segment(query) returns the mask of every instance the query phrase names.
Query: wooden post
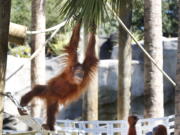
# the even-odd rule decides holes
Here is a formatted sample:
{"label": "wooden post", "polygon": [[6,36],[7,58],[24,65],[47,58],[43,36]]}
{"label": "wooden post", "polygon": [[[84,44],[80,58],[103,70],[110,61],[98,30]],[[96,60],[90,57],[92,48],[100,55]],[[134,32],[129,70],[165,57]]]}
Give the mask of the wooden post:
{"label": "wooden post", "polygon": [[[149,54],[160,68],[163,69],[163,55],[162,34],[162,1],[160,0],[144,0],[144,23],[145,21],[144,25],[144,47]],[[163,75],[156,67],[151,60],[145,56],[144,57],[144,117],[147,118],[151,118],[164,117],[164,100],[163,79]]]}
{"label": "wooden post", "polygon": [[[118,76],[119,74],[118,83],[117,100],[117,119],[120,120],[127,120],[129,115],[130,107],[130,101],[131,77],[132,57],[131,42],[131,38],[121,25],[119,25],[119,62],[118,69],[119,71]],[[132,0],[120,0],[120,3],[119,16],[125,24],[130,30],[131,27],[131,23],[132,17],[131,19],[132,11]]]}
{"label": "wooden post", "polygon": [[[180,133],[180,16],[178,16],[178,44],[177,57],[176,72],[176,80],[175,95],[175,131],[174,135],[179,135]],[[178,2],[178,6],[180,7],[180,1],[180,0]],[[180,15],[180,8],[179,9],[178,13],[179,12]]]}
{"label": "wooden post", "polygon": [[[6,65],[7,61],[8,42],[9,27],[10,15],[11,4],[11,0],[0,0],[0,92],[2,93],[4,92],[5,80]],[[4,97],[0,96],[0,130],[1,132],[2,131],[3,123],[3,98]],[[1,135],[2,133],[0,132],[0,134]]]}
{"label": "wooden post", "polygon": [[[35,84],[45,84],[45,47],[41,50],[41,51],[31,62],[31,84],[32,88]],[[32,30],[44,30],[45,28],[45,0],[32,0]],[[31,43],[32,49],[32,53],[33,53],[38,49],[42,47],[45,43],[45,33],[38,33],[40,34],[32,35],[31,40],[32,38],[32,45]],[[42,112],[41,105],[41,101],[40,101],[36,99],[32,101],[32,115],[35,117],[39,117],[45,114]]]}
{"label": "wooden post", "polygon": [[18,45],[23,45],[25,41],[26,37],[26,35],[27,27],[25,26],[13,23],[10,23],[9,34],[9,42],[14,43]]}

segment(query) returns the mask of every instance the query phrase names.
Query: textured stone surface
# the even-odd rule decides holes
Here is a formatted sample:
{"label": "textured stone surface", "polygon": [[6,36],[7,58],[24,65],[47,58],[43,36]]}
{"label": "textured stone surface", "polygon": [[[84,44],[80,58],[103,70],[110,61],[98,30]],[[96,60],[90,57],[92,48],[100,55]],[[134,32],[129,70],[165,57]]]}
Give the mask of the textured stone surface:
{"label": "textured stone surface", "polygon": [[[163,68],[166,73],[174,80],[175,79],[176,69],[176,60],[177,42],[177,38],[163,38],[163,56],[164,64]],[[135,76],[136,79],[134,79],[133,78],[133,83],[140,85],[143,85],[143,83],[137,83],[136,80],[137,79],[138,79],[140,76],[142,80],[143,72],[143,60],[144,54],[140,48],[137,45],[133,44],[132,47],[133,48],[132,51],[133,54],[132,57],[133,60],[137,60],[139,63],[139,67],[135,72],[137,73],[133,73],[137,75],[133,76],[135,75],[131,76],[134,78]],[[174,88],[172,84],[166,79],[164,77],[164,86],[165,102],[167,102],[168,98],[166,97],[171,98],[167,96],[174,94]],[[143,95],[143,86],[137,86],[141,88],[140,89],[132,86],[134,93],[138,93],[141,95]],[[118,57],[118,51],[117,47],[119,46],[115,46],[113,50],[112,57],[113,59],[117,59]],[[143,42],[139,42],[142,44],[143,46]],[[137,72],[138,69],[141,72]],[[138,76],[139,74],[139,77]]]}

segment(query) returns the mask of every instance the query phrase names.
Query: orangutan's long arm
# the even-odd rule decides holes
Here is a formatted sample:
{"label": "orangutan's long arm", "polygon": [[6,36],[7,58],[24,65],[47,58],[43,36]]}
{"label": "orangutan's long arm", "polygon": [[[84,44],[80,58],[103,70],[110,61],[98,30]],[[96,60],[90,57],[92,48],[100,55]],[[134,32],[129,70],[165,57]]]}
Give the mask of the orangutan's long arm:
{"label": "orangutan's long arm", "polygon": [[67,66],[70,67],[74,66],[77,62],[77,49],[79,42],[80,38],[80,34],[81,22],[78,22],[75,26],[73,30],[73,32],[69,43],[65,48],[65,52],[68,53],[67,60]]}
{"label": "orangutan's long arm", "polygon": [[88,45],[86,53],[85,59],[83,63],[84,77],[82,84],[82,85],[81,87],[87,86],[86,85],[89,81],[94,73],[96,72],[98,61],[97,56],[96,58],[95,47],[96,41],[95,36],[95,32],[90,32],[89,38]]}

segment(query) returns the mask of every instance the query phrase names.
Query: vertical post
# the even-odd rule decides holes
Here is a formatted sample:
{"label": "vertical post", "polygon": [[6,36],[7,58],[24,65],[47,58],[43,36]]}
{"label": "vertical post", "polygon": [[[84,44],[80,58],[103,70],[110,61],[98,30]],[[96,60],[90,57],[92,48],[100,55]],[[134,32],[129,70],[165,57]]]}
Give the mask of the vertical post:
{"label": "vertical post", "polygon": [[[131,79],[131,71],[132,61],[131,42],[131,38],[128,33],[124,30],[122,26],[120,24],[119,29],[119,67],[118,65],[119,71],[119,84],[117,99],[117,119],[120,120],[127,120],[129,114],[130,108],[130,97]],[[132,11],[132,0],[120,0],[120,8],[119,15],[122,20],[127,27],[128,28],[130,29],[131,25]]]}
{"label": "vertical post", "polygon": [[[180,133],[180,7],[179,9],[179,14],[178,18],[179,16],[178,20],[179,18],[178,35],[178,43],[177,58],[176,73],[176,81],[175,96],[175,135],[179,135]],[[178,2],[179,8],[180,6],[180,0]]]}
{"label": "vertical post", "polygon": [[[152,57],[154,59],[161,69],[163,68],[163,55],[162,34],[162,5],[162,1],[160,0],[144,0],[144,46],[146,50]],[[163,75],[149,59],[145,55],[144,60],[144,117],[148,118],[155,117],[163,117],[164,115],[164,102],[163,81]]]}
{"label": "vertical post", "polygon": [[[87,89],[86,93],[84,94],[83,101],[83,119],[86,120],[98,120],[98,77],[97,72],[94,76],[94,77],[91,83]],[[85,52],[87,47],[88,35],[88,30],[86,26],[85,25],[83,34],[84,52]]]}
{"label": "vertical post", "polygon": [[[38,55],[32,60],[31,65],[31,84],[32,88],[35,84],[44,84],[45,82],[45,46]],[[44,30],[45,28],[46,23],[45,18],[45,0],[32,0],[32,30]],[[39,48],[44,45],[45,41],[45,33],[39,33],[41,34],[32,35],[32,53],[36,51]],[[40,106],[41,106],[41,102],[36,100],[37,101],[33,101],[32,104],[32,115],[36,117],[40,117],[42,114],[42,110]]]}
{"label": "vertical post", "polygon": [[[4,92],[5,82],[6,65],[7,61],[8,42],[9,28],[10,18],[11,4],[11,0],[0,0],[0,92]],[[2,131],[3,123],[3,98],[4,97],[0,96],[0,131]],[[2,134],[1,132],[0,134]]]}

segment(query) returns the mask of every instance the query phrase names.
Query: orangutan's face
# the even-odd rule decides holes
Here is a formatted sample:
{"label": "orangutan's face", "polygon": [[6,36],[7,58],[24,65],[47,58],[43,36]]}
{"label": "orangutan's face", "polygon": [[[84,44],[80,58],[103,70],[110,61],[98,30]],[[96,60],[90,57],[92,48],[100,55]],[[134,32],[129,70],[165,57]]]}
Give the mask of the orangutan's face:
{"label": "orangutan's face", "polygon": [[74,70],[74,79],[75,83],[80,84],[82,81],[84,76],[84,72],[82,67],[83,66],[79,65],[75,67]]}

